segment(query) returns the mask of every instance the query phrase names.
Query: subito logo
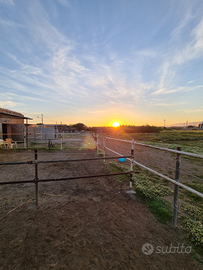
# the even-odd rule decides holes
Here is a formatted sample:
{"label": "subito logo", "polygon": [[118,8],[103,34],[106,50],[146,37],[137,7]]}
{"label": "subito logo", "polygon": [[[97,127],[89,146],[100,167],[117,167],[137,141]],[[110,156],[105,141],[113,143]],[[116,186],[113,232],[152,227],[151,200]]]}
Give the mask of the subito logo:
{"label": "subito logo", "polygon": [[153,253],[154,249],[154,247],[149,243],[147,243],[143,245],[142,248],[142,252],[146,255],[151,255]]}

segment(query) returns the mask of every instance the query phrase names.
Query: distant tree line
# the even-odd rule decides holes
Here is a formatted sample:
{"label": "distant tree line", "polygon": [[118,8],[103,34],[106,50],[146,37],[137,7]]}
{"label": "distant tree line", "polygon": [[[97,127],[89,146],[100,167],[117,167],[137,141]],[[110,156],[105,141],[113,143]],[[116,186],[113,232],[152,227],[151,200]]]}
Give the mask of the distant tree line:
{"label": "distant tree line", "polygon": [[162,130],[164,129],[161,127],[147,125],[139,126],[133,126],[129,125],[127,126],[123,126],[121,127],[125,133],[158,133]]}
{"label": "distant tree line", "polygon": [[[64,124],[63,125],[61,124],[55,125],[55,128],[57,128],[59,132],[73,132],[90,131],[96,133],[116,133],[114,132],[121,133],[158,133],[165,128],[155,126],[145,125],[141,126],[127,125],[123,125],[119,127],[88,127],[83,123],[77,123],[75,124],[68,125]],[[37,123],[37,125],[42,125],[42,123]]]}
{"label": "distant tree line", "polygon": [[140,126],[128,125],[124,125],[116,128],[112,127],[92,127],[87,129],[96,133],[98,132],[101,133],[116,133],[114,132],[123,133],[121,132],[126,133],[159,133],[159,132],[164,129],[161,127],[146,125]]}

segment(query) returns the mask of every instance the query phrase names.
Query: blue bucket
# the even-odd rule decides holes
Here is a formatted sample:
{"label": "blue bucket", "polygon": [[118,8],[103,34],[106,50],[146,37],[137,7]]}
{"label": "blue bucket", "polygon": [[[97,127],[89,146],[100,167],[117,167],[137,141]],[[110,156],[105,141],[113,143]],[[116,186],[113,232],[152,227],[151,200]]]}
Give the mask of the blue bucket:
{"label": "blue bucket", "polygon": [[125,158],[118,158],[119,162],[124,162],[125,160]]}

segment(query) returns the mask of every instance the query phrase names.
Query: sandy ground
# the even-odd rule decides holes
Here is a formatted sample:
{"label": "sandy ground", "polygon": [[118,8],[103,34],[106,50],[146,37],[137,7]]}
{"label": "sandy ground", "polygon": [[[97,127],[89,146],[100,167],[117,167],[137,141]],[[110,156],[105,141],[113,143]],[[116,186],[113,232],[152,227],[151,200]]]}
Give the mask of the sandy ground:
{"label": "sandy ground", "polygon": [[[190,254],[176,252],[172,254],[158,253],[158,246],[163,247],[163,253],[171,244],[175,247],[184,244],[188,246],[179,229],[174,230],[170,224],[164,225],[158,223],[145,206],[141,203],[137,197],[131,197],[122,190],[126,188],[126,182],[121,189],[112,177],[105,177],[80,180],[43,183],[39,183],[39,207],[35,203],[35,184],[24,184],[0,186],[0,269],[50,269],[93,270],[106,269],[111,270],[128,269],[200,269]],[[39,179],[66,177],[107,173],[107,169],[102,161],[88,161],[82,162],[39,164]],[[34,165],[21,165],[17,166],[1,166],[0,181],[13,181],[29,179],[34,179]],[[95,150],[86,150],[68,149],[61,151],[39,151],[39,160],[91,157],[96,156]],[[34,155],[33,151],[10,151],[0,150],[0,162],[33,160]],[[145,255],[142,251],[142,246],[147,243],[151,243],[155,249],[151,255]]]}

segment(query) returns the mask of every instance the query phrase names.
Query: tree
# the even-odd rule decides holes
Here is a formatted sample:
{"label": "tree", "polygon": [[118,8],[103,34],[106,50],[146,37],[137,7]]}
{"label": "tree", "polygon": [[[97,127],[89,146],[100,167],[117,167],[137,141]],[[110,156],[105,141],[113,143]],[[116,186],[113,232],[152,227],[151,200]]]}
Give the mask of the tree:
{"label": "tree", "polygon": [[82,123],[76,123],[78,124],[74,124],[73,127],[74,128],[75,128],[79,131],[86,130],[87,127]]}

